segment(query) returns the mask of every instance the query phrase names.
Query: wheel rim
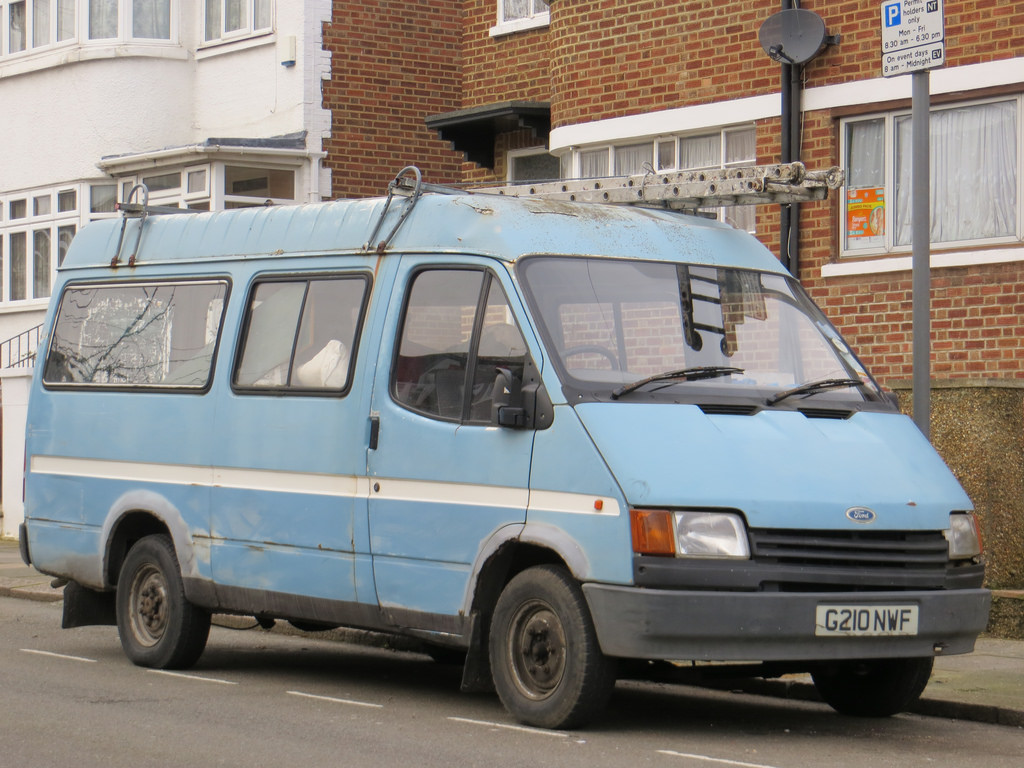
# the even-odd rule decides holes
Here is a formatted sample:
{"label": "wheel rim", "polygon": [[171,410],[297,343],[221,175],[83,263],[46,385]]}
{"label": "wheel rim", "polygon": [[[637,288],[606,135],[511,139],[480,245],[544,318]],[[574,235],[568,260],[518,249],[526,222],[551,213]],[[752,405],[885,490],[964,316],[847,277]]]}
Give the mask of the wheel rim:
{"label": "wheel rim", "polygon": [[130,592],[130,622],[133,635],[140,644],[149,647],[158,643],[165,633],[168,621],[167,584],[162,572],[154,566],[147,565],[140,568],[134,577]]}
{"label": "wheel rim", "polygon": [[523,604],[516,612],[509,628],[509,641],[510,664],[516,686],[528,698],[538,700],[546,698],[559,686],[565,670],[566,650],[565,632],[562,623],[552,608],[542,601],[534,600]]}

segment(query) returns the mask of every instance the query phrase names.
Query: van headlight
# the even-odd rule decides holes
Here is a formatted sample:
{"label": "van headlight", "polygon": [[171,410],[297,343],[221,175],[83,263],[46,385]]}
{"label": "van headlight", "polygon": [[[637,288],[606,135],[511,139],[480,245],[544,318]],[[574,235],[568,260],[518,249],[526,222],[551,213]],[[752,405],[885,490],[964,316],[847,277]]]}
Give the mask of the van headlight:
{"label": "van headlight", "polygon": [[981,533],[977,519],[973,513],[965,512],[955,512],[950,514],[950,528],[944,532],[948,542],[948,550],[950,559],[968,559],[980,556],[983,550]]}
{"label": "van headlight", "polygon": [[707,511],[682,511],[630,509],[633,552],[644,555],[685,557],[694,558],[749,558],[749,546],[744,521],[739,514]]}
{"label": "van headlight", "polygon": [[744,523],[739,515],[728,513],[696,511],[675,512],[677,556],[682,557],[709,558],[749,558],[749,546]]}

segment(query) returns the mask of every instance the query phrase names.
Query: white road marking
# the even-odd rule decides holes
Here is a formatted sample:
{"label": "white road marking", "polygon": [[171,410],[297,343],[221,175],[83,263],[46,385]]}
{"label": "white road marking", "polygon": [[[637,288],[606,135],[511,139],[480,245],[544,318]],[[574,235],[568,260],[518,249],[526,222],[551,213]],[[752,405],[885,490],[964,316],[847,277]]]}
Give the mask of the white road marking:
{"label": "white road marking", "polygon": [[146,671],[156,674],[179,678],[204,682],[208,682],[226,685],[238,685],[237,682],[203,676],[157,669],[150,669]]}
{"label": "white road marking", "polygon": [[338,698],[319,695],[290,690],[286,692],[290,695],[317,700],[325,701],[333,703],[344,704],[369,708],[382,709],[383,705],[375,703],[365,702],[355,700]]}
{"label": "white road marking", "polygon": [[21,651],[26,653],[68,660],[90,663],[97,663],[97,660],[89,658],[69,655],[45,651],[33,649],[22,648]]}
{"label": "white road marking", "polygon": [[540,735],[554,736],[561,738],[567,738],[568,734],[562,732],[508,724],[470,719],[458,717],[448,717],[447,719],[452,721],[494,728],[504,729]]}
{"label": "white road marking", "polygon": [[737,761],[727,759],[710,757],[710,756],[685,753],[681,753],[669,750],[658,750],[659,753],[665,755],[715,763],[723,765],[734,766],[741,768],[777,768],[774,766]]}

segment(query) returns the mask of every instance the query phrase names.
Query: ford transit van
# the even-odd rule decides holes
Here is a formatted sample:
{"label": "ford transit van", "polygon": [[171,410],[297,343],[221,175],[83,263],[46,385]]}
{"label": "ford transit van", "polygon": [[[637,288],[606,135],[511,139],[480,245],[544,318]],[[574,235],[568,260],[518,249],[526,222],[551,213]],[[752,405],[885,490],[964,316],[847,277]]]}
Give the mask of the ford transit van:
{"label": "ford transit van", "polygon": [[551,729],[581,726],[602,710],[617,678],[662,671],[739,669],[755,676],[809,671],[824,700],[843,713],[879,716],[901,711],[923,691],[936,655],[968,653],[988,620],[980,537],[970,500],[921,432],[895,406],[799,284],[753,236],[718,222],[665,210],[417,189],[412,196],[110,220],[89,224],[76,236],[59,271],[29,400],[22,556],[40,571],[66,580],[64,626],[116,622],[124,651],[135,664],[180,669],[198,661],[215,612],[290,621],[303,628],[354,627],[407,636],[463,660],[465,689],[494,688],[513,717]]}

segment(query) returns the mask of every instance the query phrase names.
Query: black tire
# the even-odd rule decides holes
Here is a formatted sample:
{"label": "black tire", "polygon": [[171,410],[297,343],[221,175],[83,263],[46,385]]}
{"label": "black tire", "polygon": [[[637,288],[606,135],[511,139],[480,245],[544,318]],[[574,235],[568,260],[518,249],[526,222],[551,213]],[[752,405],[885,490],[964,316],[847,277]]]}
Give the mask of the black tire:
{"label": "black tire", "polygon": [[821,698],[840,714],[862,717],[887,717],[904,711],[920,697],[928,682],[933,666],[933,658],[924,658],[871,660],[836,662],[812,671],[812,679]]}
{"label": "black tire", "polygon": [[499,596],[490,627],[489,648],[492,677],[501,702],[520,723],[544,728],[569,729],[582,726],[605,707],[615,683],[615,663],[601,652],[586,602],[578,585],[565,569],[553,566],[538,566],[522,572],[512,579]]}
{"label": "black tire", "polygon": [[128,658],[138,666],[161,669],[184,669],[192,666],[203,652],[209,634],[211,619],[210,614],[189,603],[186,598],[173,544],[167,535],[151,535],[139,540],[129,551],[119,576],[116,597],[116,617],[122,647]]}

